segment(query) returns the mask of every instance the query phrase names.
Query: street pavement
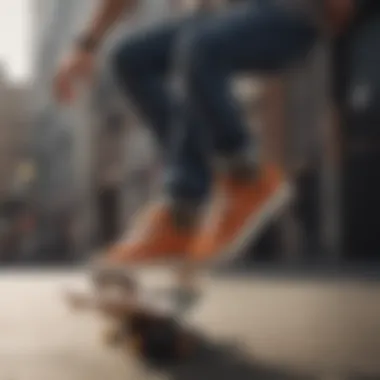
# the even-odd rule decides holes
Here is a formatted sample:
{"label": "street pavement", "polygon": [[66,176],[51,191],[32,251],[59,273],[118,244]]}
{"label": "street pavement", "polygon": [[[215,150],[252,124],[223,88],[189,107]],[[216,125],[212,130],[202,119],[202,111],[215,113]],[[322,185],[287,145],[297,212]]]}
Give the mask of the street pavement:
{"label": "street pavement", "polygon": [[[104,321],[92,314],[75,314],[67,308],[63,301],[62,294],[65,289],[86,287],[86,278],[83,272],[66,271],[24,272],[13,271],[0,273],[0,380],[132,380],[160,378],[178,380],[249,380],[380,379],[380,284],[342,279],[338,281],[326,280],[284,279],[231,276],[210,277],[205,275],[202,279],[204,291],[199,303],[188,316],[187,322],[199,332],[201,345],[197,355],[185,362],[160,374],[144,367],[128,353],[104,347],[101,342],[101,331]],[[170,276],[163,271],[146,270],[138,273],[146,286],[164,286],[170,282]]]}

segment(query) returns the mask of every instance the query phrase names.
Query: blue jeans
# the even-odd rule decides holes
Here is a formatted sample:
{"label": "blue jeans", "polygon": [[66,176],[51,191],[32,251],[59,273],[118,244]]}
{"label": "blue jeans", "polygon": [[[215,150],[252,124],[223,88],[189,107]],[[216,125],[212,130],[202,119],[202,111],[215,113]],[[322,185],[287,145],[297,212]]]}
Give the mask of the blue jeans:
{"label": "blue jeans", "polygon": [[[211,180],[211,160],[216,155],[227,157],[232,156],[251,146],[256,149],[237,104],[231,93],[230,80],[233,75],[246,72],[256,72],[270,73],[283,69],[293,62],[305,56],[312,46],[317,33],[305,17],[292,11],[282,9],[271,0],[259,1],[250,0],[219,14],[196,13],[185,19],[171,21],[128,38],[118,46],[113,56],[113,68],[118,82],[150,124],[159,140],[165,159],[164,185],[167,193],[175,198],[190,200],[201,200],[207,195]],[[177,86],[173,86],[173,77],[179,79]]]}

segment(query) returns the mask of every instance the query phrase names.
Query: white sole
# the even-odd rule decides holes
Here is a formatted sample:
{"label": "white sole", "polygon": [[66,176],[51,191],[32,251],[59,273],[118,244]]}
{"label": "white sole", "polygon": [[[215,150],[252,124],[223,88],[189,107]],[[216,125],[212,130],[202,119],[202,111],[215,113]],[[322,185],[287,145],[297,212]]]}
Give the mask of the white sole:
{"label": "white sole", "polygon": [[215,256],[215,259],[212,259],[209,265],[215,265],[224,264],[234,260],[243,254],[246,248],[257,240],[263,231],[274,219],[278,218],[292,199],[294,194],[294,190],[290,183],[284,183],[262,206],[259,211],[254,213],[247,222],[238,236],[221,252]]}

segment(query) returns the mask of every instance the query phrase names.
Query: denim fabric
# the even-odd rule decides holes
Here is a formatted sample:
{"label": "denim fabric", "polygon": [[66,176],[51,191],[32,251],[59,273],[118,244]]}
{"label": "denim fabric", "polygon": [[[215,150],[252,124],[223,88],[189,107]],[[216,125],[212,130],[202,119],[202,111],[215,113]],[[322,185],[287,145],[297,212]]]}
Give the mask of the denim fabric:
{"label": "denim fabric", "polygon": [[[187,18],[168,22],[128,38],[119,45],[113,56],[112,62],[117,81],[147,120],[160,143],[165,161],[164,186],[167,193],[174,197],[195,200],[206,197],[211,181],[211,159],[215,154],[228,157],[250,147],[256,150],[255,143],[250,136],[238,106],[231,92],[230,80],[234,75],[246,72],[272,73],[283,69],[293,62],[303,58],[312,47],[317,33],[303,14],[286,11],[273,0],[250,0],[218,14],[196,13]],[[179,79],[174,87],[172,77]]]}

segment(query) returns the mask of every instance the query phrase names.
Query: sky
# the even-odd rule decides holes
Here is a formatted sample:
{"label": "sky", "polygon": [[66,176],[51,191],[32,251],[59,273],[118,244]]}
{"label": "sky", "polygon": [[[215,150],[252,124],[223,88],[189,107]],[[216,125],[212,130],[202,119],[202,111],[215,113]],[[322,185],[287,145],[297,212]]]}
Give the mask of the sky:
{"label": "sky", "polygon": [[32,51],[31,47],[32,43],[31,30],[31,0],[0,0],[0,65],[5,66],[5,70],[14,81],[24,81],[30,79],[31,71],[31,55]]}

